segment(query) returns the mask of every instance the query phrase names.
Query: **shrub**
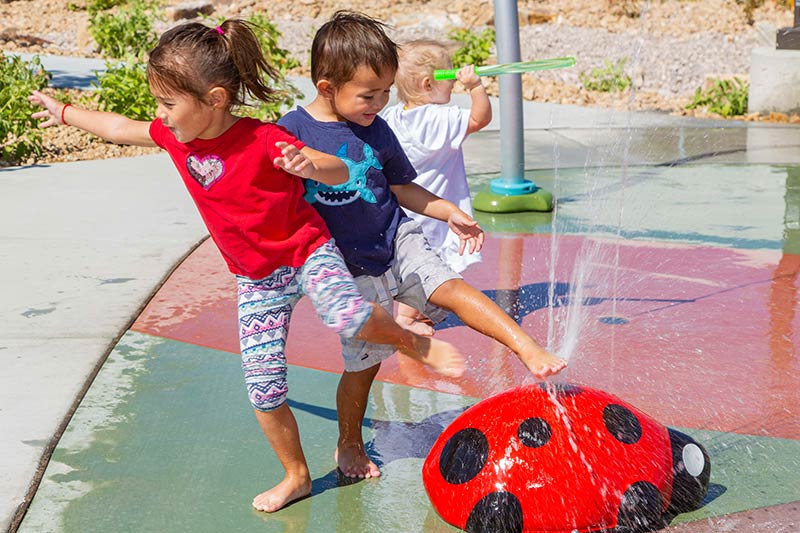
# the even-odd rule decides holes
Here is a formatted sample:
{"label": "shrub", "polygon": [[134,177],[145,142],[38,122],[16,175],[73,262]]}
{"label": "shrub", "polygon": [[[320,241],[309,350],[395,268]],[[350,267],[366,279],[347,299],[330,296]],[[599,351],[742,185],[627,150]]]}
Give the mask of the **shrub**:
{"label": "shrub", "polygon": [[41,65],[40,59],[36,55],[29,63],[18,56],[0,54],[0,160],[7,164],[15,164],[33,154],[40,154],[42,147],[42,136],[36,120],[31,117],[32,113],[41,109],[29,102],[28,97],[33,90],[40,90],[47,86],[50,76]]}
{"label": "shrub", "polygon": [[146,74],[146,64],[131,56],[126,61],[116,62],[106,61],[106,72],[97,74],[97,82],[92,82],[98,89],[99,108],[104,111],[114,112],[136,120],[152,120],[155,115],[157,104],[150,92]]}
{"label": "shrub", "polygon": [[129,55],[133,55],[141,59],[155,46],[158,40],[158,35],[154,28],[154,23],[158,16],[155,12],[158,4],[149,0],[134,0],[129,4],[121,6],[116,12],[98,11],[90,16],[89,25],[89,31],[97,43],[100,52],[107,57],[121,59]]}
{"label": "shrub", "polygon": [[484,64],[489,58],[496,39],[496,34],[494,28],[488,28],[484,30],[479,34],[465,28],[453,29],[448,34],[449,38],[461,44],[461,47],[456,50],[451,58],[453,66],[457,68],[467,65],[473,65],[478,66]]}
{"label": "shrub", "polygon": [[687,109],[695,109],[699,107],[706,107],[708,111],[726,117],[742,115],[747,112],[749,84],[737,77],[730,79],[713,79],[710,88],[704,90],[697,88],[691,103],[686,106]]}
{"label": "shrub", "polygon": [[90,14],[95,14],[102,11],[106,11],[111,9],[114,7],[124,4],[127,0],[87,0],[85,10]]}
{"label": "shrub", "polygon": [[579,78],[584,87],[588,90],[604,92],[622,91],[631,86],[632,81],[629,75],[625,73],[624,68],[627,58],[623,58],[614,64],[608,59],[604,59],[604,67],[592,69],[589,73],[583,72],[579,73]]}

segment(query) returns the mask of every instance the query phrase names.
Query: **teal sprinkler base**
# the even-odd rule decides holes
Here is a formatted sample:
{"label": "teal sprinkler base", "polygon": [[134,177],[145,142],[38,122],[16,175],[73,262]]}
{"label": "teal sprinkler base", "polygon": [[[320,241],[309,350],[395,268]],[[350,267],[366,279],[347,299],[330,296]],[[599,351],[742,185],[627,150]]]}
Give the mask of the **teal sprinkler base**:
{"label": "teal sprinkler base", "polygon": [[509,182],[502,179],[496,179],[491,182],[488,190],[478,192],[473,201],[473,209],[480,211],[494,213],[509,213],[535,211],[540,212],[551,212],[554,207],[554,199],[552,193],[537,186],[534,182],[527,180]]}

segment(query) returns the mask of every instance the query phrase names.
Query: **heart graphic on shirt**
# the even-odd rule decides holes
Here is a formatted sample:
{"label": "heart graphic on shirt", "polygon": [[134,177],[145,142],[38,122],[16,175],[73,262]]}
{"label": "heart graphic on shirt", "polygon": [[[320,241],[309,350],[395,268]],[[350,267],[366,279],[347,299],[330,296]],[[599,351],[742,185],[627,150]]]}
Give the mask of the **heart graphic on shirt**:
{"label": "heart graphic on shirt", "polygon": [[224,162],[217,155],[211,155],[203,157],[196,156],[195,154],[190,154],[187,158],[186,163],[188,172],[203,188],[207,190],[224,174],[225,168]]}

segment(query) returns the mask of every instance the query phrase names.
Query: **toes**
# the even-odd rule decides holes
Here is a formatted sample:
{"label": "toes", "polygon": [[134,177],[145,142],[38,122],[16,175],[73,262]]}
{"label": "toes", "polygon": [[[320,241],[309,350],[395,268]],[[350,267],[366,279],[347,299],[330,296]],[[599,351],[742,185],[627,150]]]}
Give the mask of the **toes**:
{"label": "toes", "polygon": [[263,500],[257,498],[254,499],[252,504],[255,509],[259,511],[266,512],[273,512],[274,508],[269,499]]}
{"label": "toes", "polygon": [[380,476],[380,470],[372,463],[361,468],[355,467],[343,469],[344,468],[339,467],[340,472],[346,477],[357,479],[366,479]]}

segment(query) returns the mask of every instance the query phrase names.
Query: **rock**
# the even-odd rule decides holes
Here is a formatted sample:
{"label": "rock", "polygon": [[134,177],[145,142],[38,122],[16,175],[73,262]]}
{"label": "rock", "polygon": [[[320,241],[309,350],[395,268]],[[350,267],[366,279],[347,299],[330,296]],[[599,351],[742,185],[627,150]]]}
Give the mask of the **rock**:
{"label": "rock", "polygon": [[0,41],[12,42],[17,45],[25,48],[33,46],[44,46],[52,43],[49,40],[33,35],[22,33],[16,28],[8,28],[0,32]]}
{"label": "rock", "polygon": [[541,7],[528,8],[524,7],[519,9],[519,26],[540,24],[552,22],[557,18],[558,14],[554,9]]}
{"label": "rock", "polygon": [[194,19],[202,15],[209,16],[215,12],[215,6],[210,2],[201,1],[201,2],[186,3],[170,6],[165,9],[167,19],[174,22],[181,20]]}
{"label": "rock", "polygon": [[432,10],[421,20],[418,13],[400,13],[396,15],[390,21],[393,26],[398,29],[417,29],[421,31],[429,30],[433,30],[440,33],[440,36],[445,36],[450,29],[464,26],[463,20],[457,15],[450,14],[445,10]]}

